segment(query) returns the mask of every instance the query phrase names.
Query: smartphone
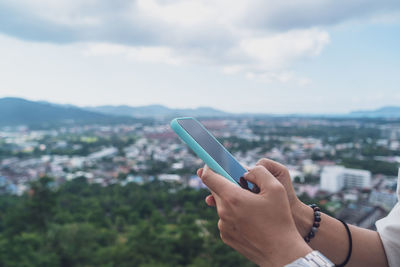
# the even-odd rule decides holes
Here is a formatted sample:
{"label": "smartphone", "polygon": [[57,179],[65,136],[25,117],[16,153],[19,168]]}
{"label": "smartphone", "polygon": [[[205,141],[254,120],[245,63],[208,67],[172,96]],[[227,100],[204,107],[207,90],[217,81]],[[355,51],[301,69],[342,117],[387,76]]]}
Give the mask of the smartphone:
{"label": "smartphone", "polygon": [[211,169],[237,185],[254,192],[258,193],[259,190],[257,186],[247,181],[243,178],[243,174],[247,171],[217,139],[198,121],[194,118],[188,117],[176,118],[171,121],[171,128]]}

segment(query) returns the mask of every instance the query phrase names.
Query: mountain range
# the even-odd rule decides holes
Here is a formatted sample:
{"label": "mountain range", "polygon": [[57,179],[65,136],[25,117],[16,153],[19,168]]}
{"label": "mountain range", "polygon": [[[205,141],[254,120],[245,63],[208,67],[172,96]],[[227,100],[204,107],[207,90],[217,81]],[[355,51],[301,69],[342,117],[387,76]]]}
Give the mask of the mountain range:
{"label": "mountain range", "polygon": [[46,102],[39,102],[31,101],[20,98],[14,98],[9,97],[5,98],[0,98],[0,126],[25,125],[38,125],[60,123],[67,123],[72,122],[77,123],[82,122],[86,123],[89,122],[94,123],[103,122],[126,121],[126,122],[135,120],[131,117],[118,117],[111,115],[107,115],[82,109],[68,104],[67,106],[54,104]]}
{"label": "mountain range", "polygon": [[174,109],[170,108],[160,105],[153,105],[133,107],[131,106],[121,105],[123,106],[108,106],[86,107],[85,109],[96,112],[121,116],[130,116],[140,118],[149,118],[147,117],[156,118],[174,117],[181,116],[204,117],[217,117],[228,116],[232,115],[232,114],[219,110],[208,107],[201,107],[193,109]]}
{"label": "mountain range", "polygon": [[[6,97],[8,98],[0,98],[0,126],[15,125],[35,125],[61,123],[120,123],[125,122],[127,123],[145,119],[164,119],[181,116],[204,117],[209,117],[268,116],[273,116],[270,114],[235,114],[208,107],[203,107],[192,109],[176,109],[170,108],[160,105],[152,105],[135,107],[129,106],[113,106],[81,107],[70,105],[62,105],[39,101],[32,101],[20,98]],[[333,114],[323,117],[360,118],[400,118],[400,107],[387,106],[376,110],[356,111],[345,114],[337,115]],[[301,114],[295,116],[302,116]],[[319,115],[312,115],[315,117]]]}
{"label": "mountain range", "polygon": [[382,117],[387,118],[399,118],[400,116],[400,105],[399,107],[393,106],[387,106],[374,110],[354,111],[349,114],[349,116],[355,117],[359,117],[378,118]]}

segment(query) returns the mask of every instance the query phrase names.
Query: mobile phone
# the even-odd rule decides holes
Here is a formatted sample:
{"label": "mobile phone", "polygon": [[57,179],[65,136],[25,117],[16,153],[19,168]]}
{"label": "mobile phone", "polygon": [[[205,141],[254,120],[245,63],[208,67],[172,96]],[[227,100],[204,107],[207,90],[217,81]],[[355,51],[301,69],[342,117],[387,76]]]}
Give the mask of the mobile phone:
{"label": "mobile phone", "polygon": [[195,118],[187,117],[173,119],[171,122],[171,127],[174,131],[205,163],[207,165],[214,171],[223,176],[230,181],[244,188],[257,193],[259,190],[257,186],[247,181],[243,178],[243,174],[247,171],[217,139],[198,121]]}

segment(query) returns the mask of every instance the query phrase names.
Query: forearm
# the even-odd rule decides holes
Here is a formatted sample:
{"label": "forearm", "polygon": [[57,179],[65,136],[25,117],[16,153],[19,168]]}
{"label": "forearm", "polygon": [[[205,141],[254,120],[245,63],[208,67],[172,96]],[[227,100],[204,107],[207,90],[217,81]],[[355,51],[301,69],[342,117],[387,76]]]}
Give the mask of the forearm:
{"label": "forearm", "polygon": [[[340,221],[325,214],[321,213],[321,223],[316,235],[309,244],[312,248],[321,252],[333,262],[336,264],[342,263],[346,258],[349,248],[349,242],[345,227],[343,225]],[[349,226],[353,242],[352,254],[349,263],[345,266],[388,266],[387,260],[381,240],[377,232],[350,225]],[[313,212],[311,208],[299,201],[292,209],[292,213],[298,229],[300,233],[303,237],[307,235],[310,230],[313,223]]]}

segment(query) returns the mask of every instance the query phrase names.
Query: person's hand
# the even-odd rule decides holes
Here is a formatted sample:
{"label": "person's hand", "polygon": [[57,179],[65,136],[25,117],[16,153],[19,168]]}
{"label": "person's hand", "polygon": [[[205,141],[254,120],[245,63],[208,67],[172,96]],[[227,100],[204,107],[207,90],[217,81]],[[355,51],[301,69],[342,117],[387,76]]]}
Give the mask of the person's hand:
{"label": "person's hand", "polygon": [[[283,165],[275,161],[266,158],[262,158],[257,162],[256,166],[261,166],[265,168],[285,187],[291,208],[292,207],[299,203],[300,201],[297,197],[293,187],[291,181],[290,175],[288,169]],[[212,195],[208,195],[205,200],[208,206],[215,206],[215,201]],[[247,169],[249,169],[248,166]]]}
{"label": "person's hand", "polygon": [[282,266],[300,257],[304,256],[312,251],[300,235],[297,230],[292,217],[289,203],[285,188],[265,167],[257,166],[252,169],[245,175],[245,179],[259,187],[260,192],[256,194],[242,188],[229,181],[220,175],[214,172],[206,166],[204,169],[199,169],[197,173],[212,192],[213,200],[215,202],[220,219],[218,223],[221,238],[223,242],[230,246],[257,264],[264,266]]}
{"label": "person's hand", "polygon": [[[292,184],[290,175],[288,169],[283,165],[275,161],[266,158],[262,158],[257,162],[256,166],[261,166],[267,169],[284,187],[286,191],[293,217],[295,221],[296,226],[298,230],[302,236],[306,236],[312,224],[312,210],[306,205],[299,200],[295,192]],[[205,202],[210,206],[215,206],[215,201],[214,196],[210,195],[206,197]],[[310,218],[310,221],[305,222],[304,218]]]}

